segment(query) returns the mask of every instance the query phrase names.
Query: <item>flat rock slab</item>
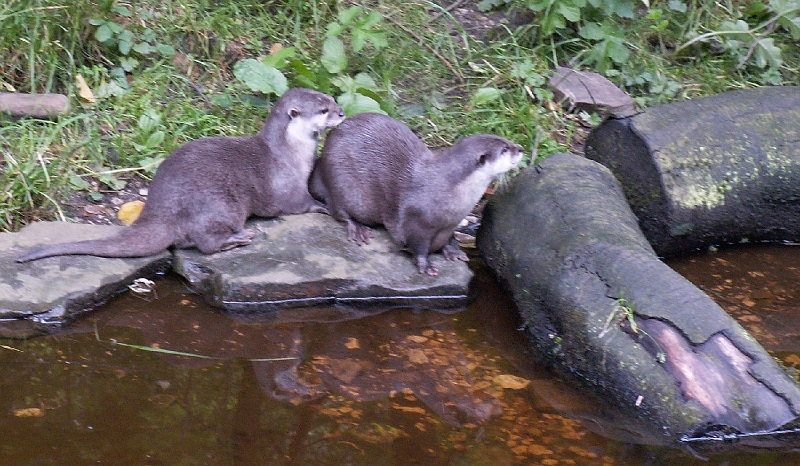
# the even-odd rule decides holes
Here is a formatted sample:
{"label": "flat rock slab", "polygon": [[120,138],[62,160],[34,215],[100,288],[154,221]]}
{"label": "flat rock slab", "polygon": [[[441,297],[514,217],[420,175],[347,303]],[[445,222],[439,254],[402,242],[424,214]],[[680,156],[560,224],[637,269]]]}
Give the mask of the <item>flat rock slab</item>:
{"label": "flat rock slab", "polygon": [[549,81],[549,85],[553,89],[555,100],[566,106],[569,111],[576,109],[592,112],[607,113],[619,117],[630,116],[636,113],[635,103],[631,97],[603,76],[597,73],[577,70],[564,67],[556,67]]}
{"label": "flat rock slab", "polygon": [[307,214],[276,219],[252,221],[247,227],[258,232],[251,245],[212,255],[204,255],[195,250],[180,250],[146,258],[120,259],[78,255],[53,257],[21,264],[14,260],[29,248],[45,244],[99,238],[112,235],[122,227],[52,222],[37,222],[18,233],[0,233],[0,320],[32,322],[38,330],[60,325],[124,292],[137,278],[152,278],[174,266],[175,271],[186,278],[197,293],[213,306],[232,311],[254,312],[287,308],[338,304],[380,306],[414,306],[443,309],[464,306],[467,300],[467,289],[472,273],[466,263],[446,261],[442,255],[434,255],[433,261],[441,270],[438,278],[419,274],[409,255],[393,244],[384,229],[374,230],[375,237],[370,245],[360,246],[347,240],[345,227],[327,215]]}
{"label": "flat rock slab", "polygon": [[150,278],[168,269],[171,258],[169,252],[147,258],[127,259],[108,259],[89,256],[65,256],[48,258],[22,264],[16,263],[15,259],[28,248],[51,243],[99,238],[113,234],[121,227],[77,224],[62,222],[40,222],[31,225],[16,233],[0,233],[0,319],[25,319],[44,327],[60,325],[80,314],[106,302],[112,297],[124,291],[138,278]]}
{"label": "flat rock slab", "polygon": [[211,305],[229,310],[246,312],[325,304],[411,306],[434,308],[461,307],[467,302],[467,286],[473,274],[465,263],[448,261],[438,254],[432,258],[440,274],[436,277],[419,274],[409,255],[393,244],[384,229],[373,229],[374,237],[370,244],[361,246],[347,239],[345,226],[324,214],[305,214],[250,222],[247,227],[257,232],[252,245],[211,255],[204,255],[194,250],[180,250],[175,253],[175,271],[187,279],[197,293],[203,296]]}

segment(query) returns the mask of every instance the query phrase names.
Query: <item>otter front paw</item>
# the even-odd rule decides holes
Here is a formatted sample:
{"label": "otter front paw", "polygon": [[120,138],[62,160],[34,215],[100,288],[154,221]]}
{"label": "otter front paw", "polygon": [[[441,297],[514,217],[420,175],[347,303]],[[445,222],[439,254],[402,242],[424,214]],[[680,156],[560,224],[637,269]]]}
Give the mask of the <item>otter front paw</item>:
{"label": "otter front paw", "polygon": [[227,238],[225,240],[221,245],[219,250],[223,251],[250,244],[252,240],[256,233],[254,230],[248,229],[244,229],[240,231],[233,234]]}
{"label": "otter front paw", "polygon": [[349,219],[348,218],[347,223],[348,239],[355,241],[359,245],[365,244],[369,244],[370,240],[373,236],[371,229],[365,225],[359,223]]}
{"label": "otter front paw", "polygon": [[429,259],[427,254],[423,254],[414,256],[414,262],[417,266],[420,274],[426,274],[430,276],[438,276],[438,269],[430,263]]}
{"label": "otter front paw", "polygon": [[457,246],[450,244],[448,244],[443,247],[441,252],[447,260],[453,261],[460,260],[465,262],[469,262],[469,258],[467,254]]}

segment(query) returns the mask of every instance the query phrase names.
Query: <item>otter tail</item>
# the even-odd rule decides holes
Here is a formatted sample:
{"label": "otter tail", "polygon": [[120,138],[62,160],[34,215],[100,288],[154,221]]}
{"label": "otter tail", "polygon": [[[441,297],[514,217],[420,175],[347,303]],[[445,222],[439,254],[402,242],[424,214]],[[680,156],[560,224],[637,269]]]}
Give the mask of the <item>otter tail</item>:
{"label": "otter tail", "polygon": [[143,257],[157,254],[171,246],[175,239],[169,227],[165,225],[156,223],[137,223],[125,228],[115,235],[107,238],[57,244],[35,249],[17,258],[16,262],[22,263],[47,257],[63,255],[89,255],[112,258],[131,257]]}

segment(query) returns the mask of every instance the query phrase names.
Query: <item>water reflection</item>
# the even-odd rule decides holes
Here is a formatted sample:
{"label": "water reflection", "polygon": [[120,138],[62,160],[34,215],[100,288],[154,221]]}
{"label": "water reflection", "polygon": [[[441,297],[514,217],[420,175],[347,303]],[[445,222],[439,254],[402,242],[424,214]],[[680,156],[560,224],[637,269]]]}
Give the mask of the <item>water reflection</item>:
{"label": "water reflection", "polygon": [[[575,394],[533,365],[517,327],[516,315],[489,275],[478,269],[471,308],[455,314],[398,309],[380,313],[323,308],[313,311],[313,322],[302,322],[302,313],[267,319],[222,314],[205,306],[175,279],[157,284],[158,299],[145,300],[129,294],[52,336],[0,341],[0,363],[3,369],[0,456],[5,464],[203,464],[226,465],[284,464],[509,465],[521,464],[582,465],[707,464],[684,452],[621,443],[593,433],[613,434],[597,401]],[[799,457],[788,453],[738,454],[714,456],[709,464],[793,464]],[[719,275],[730,278],[733,294],[717,291],[763,321],[776,317],[786,324],[786,312],[763,311],[736,299],[744,286],[720,269]],[[768,289],[787,310],[797,288],[790,280]],[[796,338],[764,326],[764,335],[775,335],[774,349],[794,351]],[[702,258],[691,258],[684,272],[709,270]],[[195,355],[164,354],[121,345],[116,342]],[[583,424],[563,412],[584,420]]]}

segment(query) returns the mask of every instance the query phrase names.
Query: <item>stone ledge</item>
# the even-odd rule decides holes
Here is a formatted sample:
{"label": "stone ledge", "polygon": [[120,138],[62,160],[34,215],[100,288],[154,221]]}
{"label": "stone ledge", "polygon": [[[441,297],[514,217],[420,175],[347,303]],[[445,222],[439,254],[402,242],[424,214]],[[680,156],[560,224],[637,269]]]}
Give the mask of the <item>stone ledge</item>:
{"label": "stone ledge", "polygon": [[467,299],[467,289],[472,273],[465,263],[448,261],[438,254],[432,259],[441,271],[437,278],[419,274],[407,253],[399,250],[390,240],[385,230],[377,229],[371,245],[359,246],[347,240],[344,226],[324,214],[306,214],[266,220],[254,220],[247,225],[258,232],[251,245],[211,255],[204,255],[195,250],[177,250],[173,255],[167,252],[147,258],[121,259],[77,255],[53,257],[22,264],[14,261],[25,249],[45,244],[98,238],[112,235],[122,227],[52,222],[38,222],[17,233],[0,233],[0,320],[28,320],[41,327],[58,326],[126,291],[137,278],[152,278],[169,270],[171,264],[209,304],[231,311],[244,312],[260,312],[286,308],[326,305],[450,308],[465,306]]}
{"label": "stone ledge", "polygon": [[278,308],[317,305],[379,305],[433,307],[458,307],[466,304],[467,286],[473,274],[465,263],[446,261],[442,255],[435,255],[433,261],[441,271],[438,277],[419,274],[409,255],[393,244],[384,229],[374,229],[375,237],[369,245],[360,246],[346,239],[345,227],[328,216],[320,214],[307,214],[249,222],[248,227],[258,232],[251,245],[208,256],[193,250],[180,250],[175,253],[175,268],[207,302],[214,306],[237,311],[260,311]]}

